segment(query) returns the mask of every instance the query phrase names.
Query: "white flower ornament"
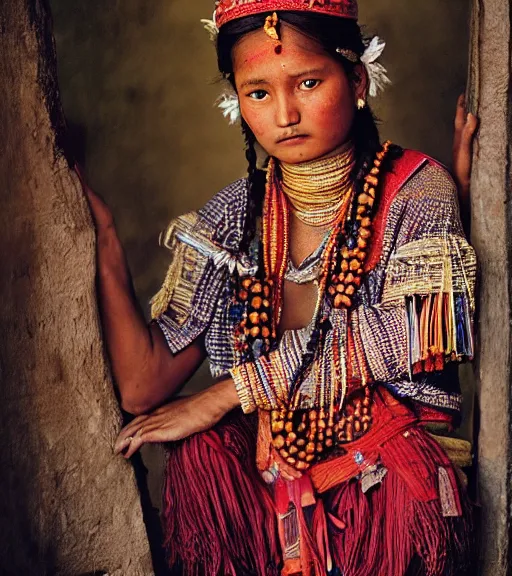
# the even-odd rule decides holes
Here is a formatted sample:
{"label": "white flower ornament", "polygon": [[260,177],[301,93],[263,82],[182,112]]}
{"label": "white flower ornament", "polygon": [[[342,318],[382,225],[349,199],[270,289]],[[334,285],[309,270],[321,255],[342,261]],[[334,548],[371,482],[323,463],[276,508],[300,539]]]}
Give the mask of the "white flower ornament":
{"label": "white flower ornament", "polygon": [[376,35],[368,45],[361,57],[361,61],[365,66],[368,73],[370,83],[369,90],[369,95],[373,97],[377,96],[378,91],[384,91],[386,84],[391,84],[391,80],[387,77],[387,70],[381,64],[376,61],[381,55],[386,45],[384,41]]}
{"label": "white flower ornament", "polygon": [[236,93],[232,91],[226,91],[217,99],[216,103],[219,109],[220,108],[222,112],[224,117],[228,119],[229,124],[232,125],[236,123],[241,117],[239,99]]}
{"label": "white flower ornament", "polygon": [[211,41],[215,42],[218,36],[219,30],[216,24],[215,11],[214,12],[211,20],[209,19],[201,19],[200,22],[202,23],[204,28],[208,33]]}

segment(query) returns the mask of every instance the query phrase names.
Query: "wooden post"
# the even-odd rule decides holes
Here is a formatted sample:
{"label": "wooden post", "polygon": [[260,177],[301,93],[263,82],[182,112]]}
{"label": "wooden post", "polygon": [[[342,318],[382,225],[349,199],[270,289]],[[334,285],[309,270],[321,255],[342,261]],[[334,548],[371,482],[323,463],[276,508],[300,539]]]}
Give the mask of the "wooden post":
{"label": "wooden post", "polygon": [[154,573],[135,478],[130,465],[112,453],[113,442],[120,427],[120,416],[103,352],[95,295],[95,235],[80,185],[61,152],[64,127],[56,79],[56,60],[47,0],[9,0],[0,2],[0,274],[0,377],[1,383],[0,422],[0,573],[22,576],[104,574],[123,576],[146,576]]}
{"label": "wooden post", "polygon": [[484,576],[503,576],[510,573],[511,467],[511,411],[510,398],[511,370],[511,248],[512,216],[510,204],[511,184],[511,47],[511,0],[473,0],[470,77],[468,99],[471,109],[480,117],[480,131],[476,142],[471,189],[472,217],[472,241],[479,259],[481,276],[479,297],[478,356],[475,365],[477,382],[480,428],[478,438],[479,489],[481,502],[481,565],[475,573]]}

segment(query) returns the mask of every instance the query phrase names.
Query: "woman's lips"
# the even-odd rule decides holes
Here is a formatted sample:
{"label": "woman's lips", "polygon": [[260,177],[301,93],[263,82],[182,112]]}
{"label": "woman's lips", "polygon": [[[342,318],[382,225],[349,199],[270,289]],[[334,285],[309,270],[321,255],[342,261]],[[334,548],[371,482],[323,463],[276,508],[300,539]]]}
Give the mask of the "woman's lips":
{"label": "woman's lips", "polygon": [[289,137],[278,140],[277,143],[280,144],[292,145],[301,143],[305,141],[308,137],[307,135],[295,135]]}

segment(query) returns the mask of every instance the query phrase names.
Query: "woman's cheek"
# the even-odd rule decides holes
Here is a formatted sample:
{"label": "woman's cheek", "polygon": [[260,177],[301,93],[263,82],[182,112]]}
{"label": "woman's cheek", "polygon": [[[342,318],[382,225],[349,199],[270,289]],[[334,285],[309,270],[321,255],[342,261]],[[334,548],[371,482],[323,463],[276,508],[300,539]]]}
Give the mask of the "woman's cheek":
{"label": "woman's cheek", "polygon": [[265,137],[265,133],[268,133],[270,124],[267,119],[267,115],[264,110],[254,110],[249,106],[242,106],[241,109],[242,116],[259,142],[263,144],[261,139]]}
{"label": "woman's cheek", "polygon": [[351,99],[344,95],[334,94],[320,99],[314,105],[314,109],[311,111],[315,120],[316,125],[332,129],[336,127],[350,126],[353,118],[353,108]]}

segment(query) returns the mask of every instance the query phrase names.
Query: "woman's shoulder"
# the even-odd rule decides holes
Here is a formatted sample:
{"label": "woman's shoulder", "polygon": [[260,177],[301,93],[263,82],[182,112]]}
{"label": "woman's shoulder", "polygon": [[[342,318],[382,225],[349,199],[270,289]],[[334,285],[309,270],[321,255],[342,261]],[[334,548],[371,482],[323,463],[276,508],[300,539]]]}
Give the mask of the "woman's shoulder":
{"label": "woman's shoulder", "polygon": [[400,232],[410,238],[424,236],[434,236],[450,232],[459,236],[464,236],[460,219],[460,213],[457,187],[448,170],[438,161],[423,153],[411,150],[405,150],[401,158],[396,161],[389,176],[386,180],[387,189],[384,193],[388,195],[388,207],[389,211],[387,221],[395,221],[400,224]]}
{"label": "woman's shoulder", "polygon": [[247,178],[240,178],[226,186],[216,193],[198,212],[199,218],[210,227],[213,233],[214,240],[229,249],[235,249],[241,242],[245,221],[248,196],[248,182]]}
{"label": "woman's shoulder", "polygon": [[439,161],[421,152],[414,150],[405,149],[401,157],[395,161],[390,172],[386,178],[385,185],[393,190],[396,196],[400,196],[402,200],[422,202],[437,199],[441,201],[457,201],[457,190],[456,185],[448,169]]}
{"label": "woman's shoulder", "polygon": [[172,219],[161,236],[160,243],[169,248],[177,241],[183,241],[185,237],[207,240],[230,250],[236,250],[241,240],[244,227],[248,193],[248,183],[246,178],[241,178],[229,184],[216,193],[203,207],[178,216]]}

